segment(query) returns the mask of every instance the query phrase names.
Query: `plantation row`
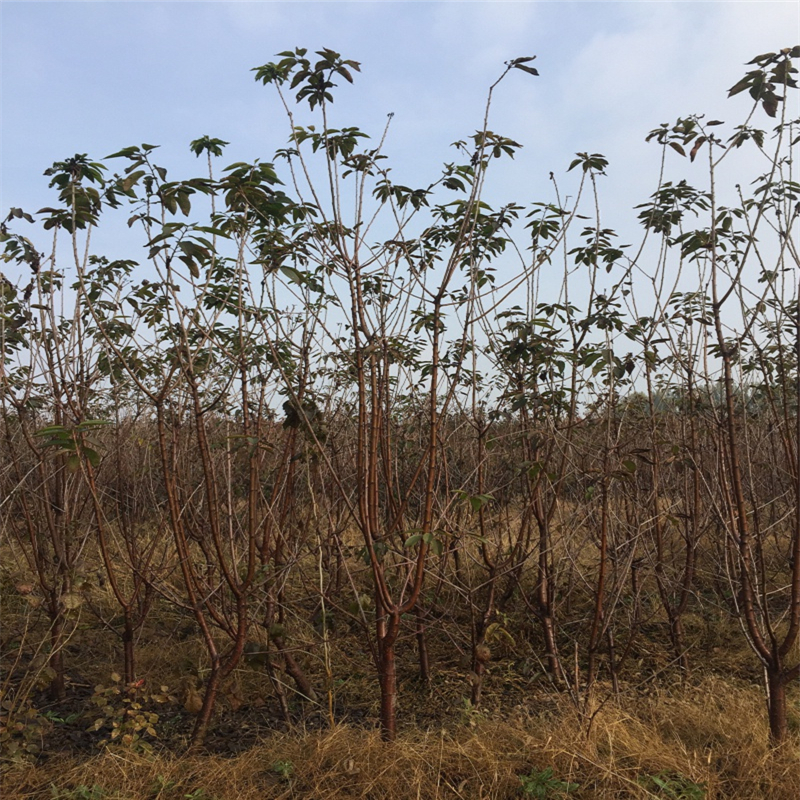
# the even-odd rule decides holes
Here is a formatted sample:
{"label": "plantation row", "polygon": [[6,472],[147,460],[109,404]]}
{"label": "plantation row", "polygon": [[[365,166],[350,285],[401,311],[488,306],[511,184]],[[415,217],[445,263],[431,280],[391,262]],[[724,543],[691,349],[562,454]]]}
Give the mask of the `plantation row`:
{"label": "plantation row", "polygon": [[[643,241],[629,249],[600,220],[599,182],[608,162],[599,154],[579,154],[570,167],[580,180],[568,205],[554,179],[554,201],[492,209],[483,198],[493,162],[521,146],[485,127],[457,146],[458,158],[430,185],[417,190],[394,183],[380,150],[359,129],[331,127],[334,79],[351,82],[359,65],[325,49],[314,63],[302,48],[256,70],[256,78],[275,87],[290,120],[290,145],[272,163],[236,164],[214,174],[226,142],[204,136],[191,146],[209,162],[206,176],[171,182],[149,144],[114,153],[120,174],[80,154],[47,170],[60,203],[37,214],[48,239],[19,232],[33,217],[14,208],[2,227],[5,260],[15,271],[1,285],[0,524],[4,557],[3,736],[12,745],[42,685],[58,700],[69,694],[70,653],[93,628],[113,642],[122,682],[134,697],[139,649],[169,620],[202,645],[186,704],[197,716],[191,743],[203,744],[219,698],[244,665],[265,671],[280,713],[289,721],[296,696],[320,705],[334,722],[343,643],[372,668],[382,731],[389,740],[397,734],[398,664],[431,685],[441,664],[459,664],[474,708],[479,707],[498,657],[514,660],[520,675],[549,682],[589,715],[600,696],[702,670],[709,654],[696,620],[720,616],[739,624],[756,672],[763,670],[772,739],[787,736],[787,688],[798,676],[797,642],[800,629],[800,327],[797,250],[792,235],[800,207],[800,186],[791,179],[798,121],[787,118],[783,97],[794,85],[796,48],[760,56],[730,94],[748,91],[755,104],[741,126],[691,116],[649,134],[665,155],[655,193],[635,208]],[[94,252],[91,231],[121,216],[143,236],[147,260],[111,260]],[[752,192],[723,207],[719,197],[729,163],[748,147],[767,157],[768,171],[736,182]],[[667,178],[681,157],[708,160],[705,189]],[[299,126],[289,102],[293,91],[319,118],[316,125]],[[154,733],[146,717],[118,729],[137,742]],[[500,77],[534,74],[529,59],[515,59]],[[767,114],[770,136],[751,123]],[[652,642],[663,644],[661,657],[647,656]]]}

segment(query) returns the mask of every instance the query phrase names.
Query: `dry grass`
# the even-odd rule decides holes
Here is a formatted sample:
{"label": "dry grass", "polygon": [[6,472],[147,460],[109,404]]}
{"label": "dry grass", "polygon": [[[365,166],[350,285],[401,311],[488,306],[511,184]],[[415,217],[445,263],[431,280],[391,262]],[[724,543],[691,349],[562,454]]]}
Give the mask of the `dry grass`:
{"label": "dry grass", "polygon": [[[552,767],[555,779],[580,785],[568,798],[667,798],[649,778],[658,774],[705,787],[705,794],[672,794],[676,800],[793,800],[800,795],[797,688],[792,686],[791,739],[779,752],[770,749],[760,672],[733,619],[699,608],[686,615],[687,636],[697,668],[694,686],[669,685],[674,675],[660,670],[671,658],[661,634],[643,635],[638,646],[647,666],[629,676],[638,688],[624,688],[621,699],[604,703],[590,720],[578,714],[565,695],[554,694],[545,680],[520,671],[521,662],[533,661],[540,650],[534,630],[526,634],[524,615],[511,620],[516,646],[496,645],[484,694],[484,710],[458,712],[467,690],[465,669],[443,636],[430,635],[435,667],[432,690],[424,691],[417,682],[413,647],[403,647],[400,652],[400,725],[405,725],[394,745],[383,744],[375,731],[348,725],[313,732],[298,725],[283,733],[268,730],[275,716],[254,726],[265,735],[255,746],[232,757],[211,753],[201,756],[149,755],[117,749],[90,756],[49,754],[35,765],[17,765],[2,775],[3,797],[16,800],[234,800],[379,798],[383,800],[482,800],[524,797],[520,776]],[[186,676],[201,670],[205,656],[191,625],[180,615],[158,604],[137,648],[138,672],[153,687],[165,683],[178,693]],[[360,631],[341,621],[330,643],[336,704],[342,718],[376,720],[378,687]],[[69,671],[86,686],[107,682],[108,674],[119,667],[118,642],[103,632],[86,610],[81,608],[69,646]],[[293,610],[291,642],[296,656],[319,686],[319,637],[310,620],[310,604]],[[265,672],[243,664],[235,676],[245,707],[268,707],[273,693]],[[3,612],[8,623],[24,620],[28,606],[12,592]],[[93,601],[110,617],[115,611],[110,596],[97,590]],[[319,709],[293,703],[301,719],[325,717]],[[8,587],[25,576],[6,567],[0,574]],[[168,745],[180,750],[180,732]],[[221,714],[230,709],[223,693]],[[453,642],[461,636],[454,619]]]}
{"label": "dry grass", "polygon": [[438,731],[403,731],[395,745],[382,744],[376,732],[345,726],[314,733],[297,730],[263,739],[258,745],[233,758],[210,755],[179,758],[110,751],[85,759],[52,760],[36,767],[19,767],[4,776],[5,798],[53,798],[53,785],[62,791],[62,797],[79,798],[76,787],[101,786],[103,800],[261,800],[285,798],[412,800],[522,798],[519,776],[552,767],[555,778],[581,785],[568,796],[576,798],[664,798],[647,776],[668,773],[705,786],[707,800],[794,800],[800,793],[800,767],[796,737],[779,751],[769,750],[761,696],[755,688],[711,678],[694,688],[605,704],[598,710],[590,727],[563,698],[552,698],[545,713],[518,706],[507,720],[480,719]]}

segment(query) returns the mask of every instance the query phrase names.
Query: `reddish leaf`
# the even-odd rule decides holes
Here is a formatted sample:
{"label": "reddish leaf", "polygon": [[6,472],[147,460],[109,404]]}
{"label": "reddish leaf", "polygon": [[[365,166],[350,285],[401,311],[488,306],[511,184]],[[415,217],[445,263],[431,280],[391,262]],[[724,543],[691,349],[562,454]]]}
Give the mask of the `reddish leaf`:
{"label": "reddish leaf", "polygon": [[708,137],[699,137],[696,141],[690,153],[690,161],[694,161],[697,154],[700,148],[706,141]]}

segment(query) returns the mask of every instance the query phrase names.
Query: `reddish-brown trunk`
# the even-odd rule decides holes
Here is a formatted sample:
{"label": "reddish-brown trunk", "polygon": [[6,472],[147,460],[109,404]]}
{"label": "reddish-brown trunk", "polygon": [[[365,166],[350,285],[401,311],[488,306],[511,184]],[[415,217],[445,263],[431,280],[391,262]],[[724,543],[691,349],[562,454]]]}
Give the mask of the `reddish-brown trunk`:
{"label": "reddish-brown trunk", "polygon": [[51,652],[48,662],[49,667],[53,670],[53,675],[49,689],[49,694],[53,700],[62,700],[66,697],[65,680],[65,670],[63,654],[63,620],[61,612],[58,607],[58,599],[54,598],[51,608]]}
{"label": "reddish-brown trunk", "polygon": [[670,620],[670,637],[674,652],[679,666],[684,677],[689,674],[689,666],[688,653],[684,645],[684,641],[682,621],[680,615],[674,613]]}
{"label": "reddish-brown trunk", "polygon": [[192,752],[197,750],[203,745],[210,723],[216,703],[220,685],[221,671],[219,665],[215,665],[207,681],[201,709],[197,717],[191,738],[189,750]]}
{"label": "reddish-brown trunk", "polygon": [[266,670],[272,685],[281,710],[282,717],[286,723],[291,723],[291,718],[289,708],[284,687],[280,680],[275,673],[275,669],[269,657],[267,657],[265,663]]}
{"label": "reddish-brown trunk", "polygon": [[546,652],[546,662],[548,670],[555,681],[559,682],[563,680],[564,676],[560,661],[558,656],[555,633],[555,625],[552,616],[548,613],[542,617],[541,622],[544,637]]}
{"label": "reddish-brown trunk", "polygon": [[416,620],[416,636],[418,653],[419,669],[419,678],[423,683],[428,684],[431,678],[429,656],[426,639],[422,612],[418,609],[415,610]]}
{"label": "reddish-brown trunk", "polygon": [[286,671],[293,679],[300,694],[311,701],[317,701],[317,695],[313,687],[301,668],[292,655],[286,648],[285,643],[282,637],[272,637],[284,660]]}
{"label": "reddish-brown trunk", "polygon": [[379,675],[381,695],[381,736],[384,741],[394,741],[396,737],[396,704],[397,698],[396,675],[396,668],[394,644],[385,644],[381,645],[380,660],[380,670]]}
{"label": "reddish-brown trunk", "polygon": [[555,625],[552,612],[550,577],[549,548],[550,544],[549,524],[538,489],[534,499],[533,508],[539,531],[539,544],[537,590],[537,614],[540,624],[545,644],[547,669],[554,680],[558,682],[563,678],[563,672],[558,659],[555,632]]}
{"label": "reddish-brown trunk", "polygon": [[476,708],[480,704],[485,670],[485,664],[476,658],[473,662],[473,674],[471,677],[472,688],[471,693],[471,705]]}
{"label": "reddish-brown trunk", "polygon": [[135,675],[134,640],[134,633],[132,621],[130,617],[130,613],[125,613],[124,626],[122,638],[123,645],[124,665],[124,680],[126,684],[132,684],[136,680]]}
{"label": "reddish-brown trunk", "polygon": [[767,672],[769,696],[768,700],[769,708],[770,740],[775,744],[779,744],[785,741],[788,732],[787,719],[786,678],[782,670],[772,669],[768,667]]}
{"label": "reddish-brown trunk", "polygon": [[[597,676],[598,668],[598,651],[601,638],[604,615],[605,583],[607,564],[608,525],[608,489],[604,482],[602,489],[603,494],[602,499],[599,564],[598,576],[595,592],[595,606],[588,647],[587,679],[587,689],[591,689]],[[608,469],[608,455],[606,452],[604,460],[604,472]]]}
{"label": "reddish-brown trunk", "polygon": [[606,635],[608,650],[608,659],[609,669],[612,681],[612,690],[617,698],[619,695],[619,688],[618,669],[619,665],[617,661],[615,640],[613,635],[613,631],[609,628]]}

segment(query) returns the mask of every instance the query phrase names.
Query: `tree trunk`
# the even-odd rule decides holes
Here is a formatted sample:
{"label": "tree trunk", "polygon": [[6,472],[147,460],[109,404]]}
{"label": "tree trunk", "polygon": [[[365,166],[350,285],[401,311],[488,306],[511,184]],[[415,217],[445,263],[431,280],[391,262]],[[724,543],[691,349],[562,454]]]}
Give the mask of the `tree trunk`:
{"label": "tree trunk", "polygon": [[770,733],[770,739],[775,744],[781,744],[786,738],[788,730],[787,721],[786,677],[782,670],[767,667],[767,673]]}
{"label": "tree trunk", "polygon": [[267,654],[265,662],[265,667],[274,691],[280,708],[282,717],[287,724],[291,724],[291,716],[284,687],[275,672],[275,668]]}
{"label": "tree trunk", "polygon": [[417,642],[420,680],[425,684],[429,684],[431,679],[429,654],[428,651],[422,612],[418,608],[415,609],[416,623],[416,638]]}
{"label": "tree trunk", "polygon": [[396,670],[394,643],[384,643],[380,646],[380,670],[379,674],[381,697],[381,736],[384,741],[390,742],[396,739],[396,703],[397,699]]}
{"label": "tree trunk", "polygon": [[48,692],[53,700],[62,700],[66,697],[65,680],[65,670],[63,654],[63,617],[58,605],[59,599],[54,596],[51,603],[51,651],[48,663],[54,674]]}
{"label": "tree trunk", "polygon": [[313,702],[317,700],[317,695],[313,687],[300,666],[289,651],[283,638],[274,636],[273,639],[280,654],[284,661],[286,672],[291,676],[295,683],[299,694],[309,700]]}
{"label": "tree trunk", "polygon": [[376,621],[377,641],[377,654],[381,702],[381,736],[384,741],[394,741],[396,737],[396,720],[397,688],[395,652],[394,648],[399,630],[400,618],[399,611],[395,610],[384,616],[378,616]]}
{"label": "tree trunk", "polygon": [[129,613],[125,613],[124,626],[122,637],[124,657],[124,681],[127,686],[135,682],[134,637],[133,625]]}
{"label": "tree trunk", "polygon": [[202,706],[197,718],[190,742],[189,752],[196,752],[203,745],[210,723],[216,703],[222,675],[221,669],[217,663],[207,681]]}
{"label": "tree trunk", "polygon": [[674,653],[681,671],[682,680],[688,676],[689,672],[689,668],[688,653],[684,645],[683,627],[680,615],[674,613],[670,615],[670,637]]}
{"label": "tree trunk", "polygon": [[540,620],[545,644],[547,668],[553,680],[558,684],[565,680],[557,650],[555,627],[552,615],[548,603],[548,607],[544,612]]}

